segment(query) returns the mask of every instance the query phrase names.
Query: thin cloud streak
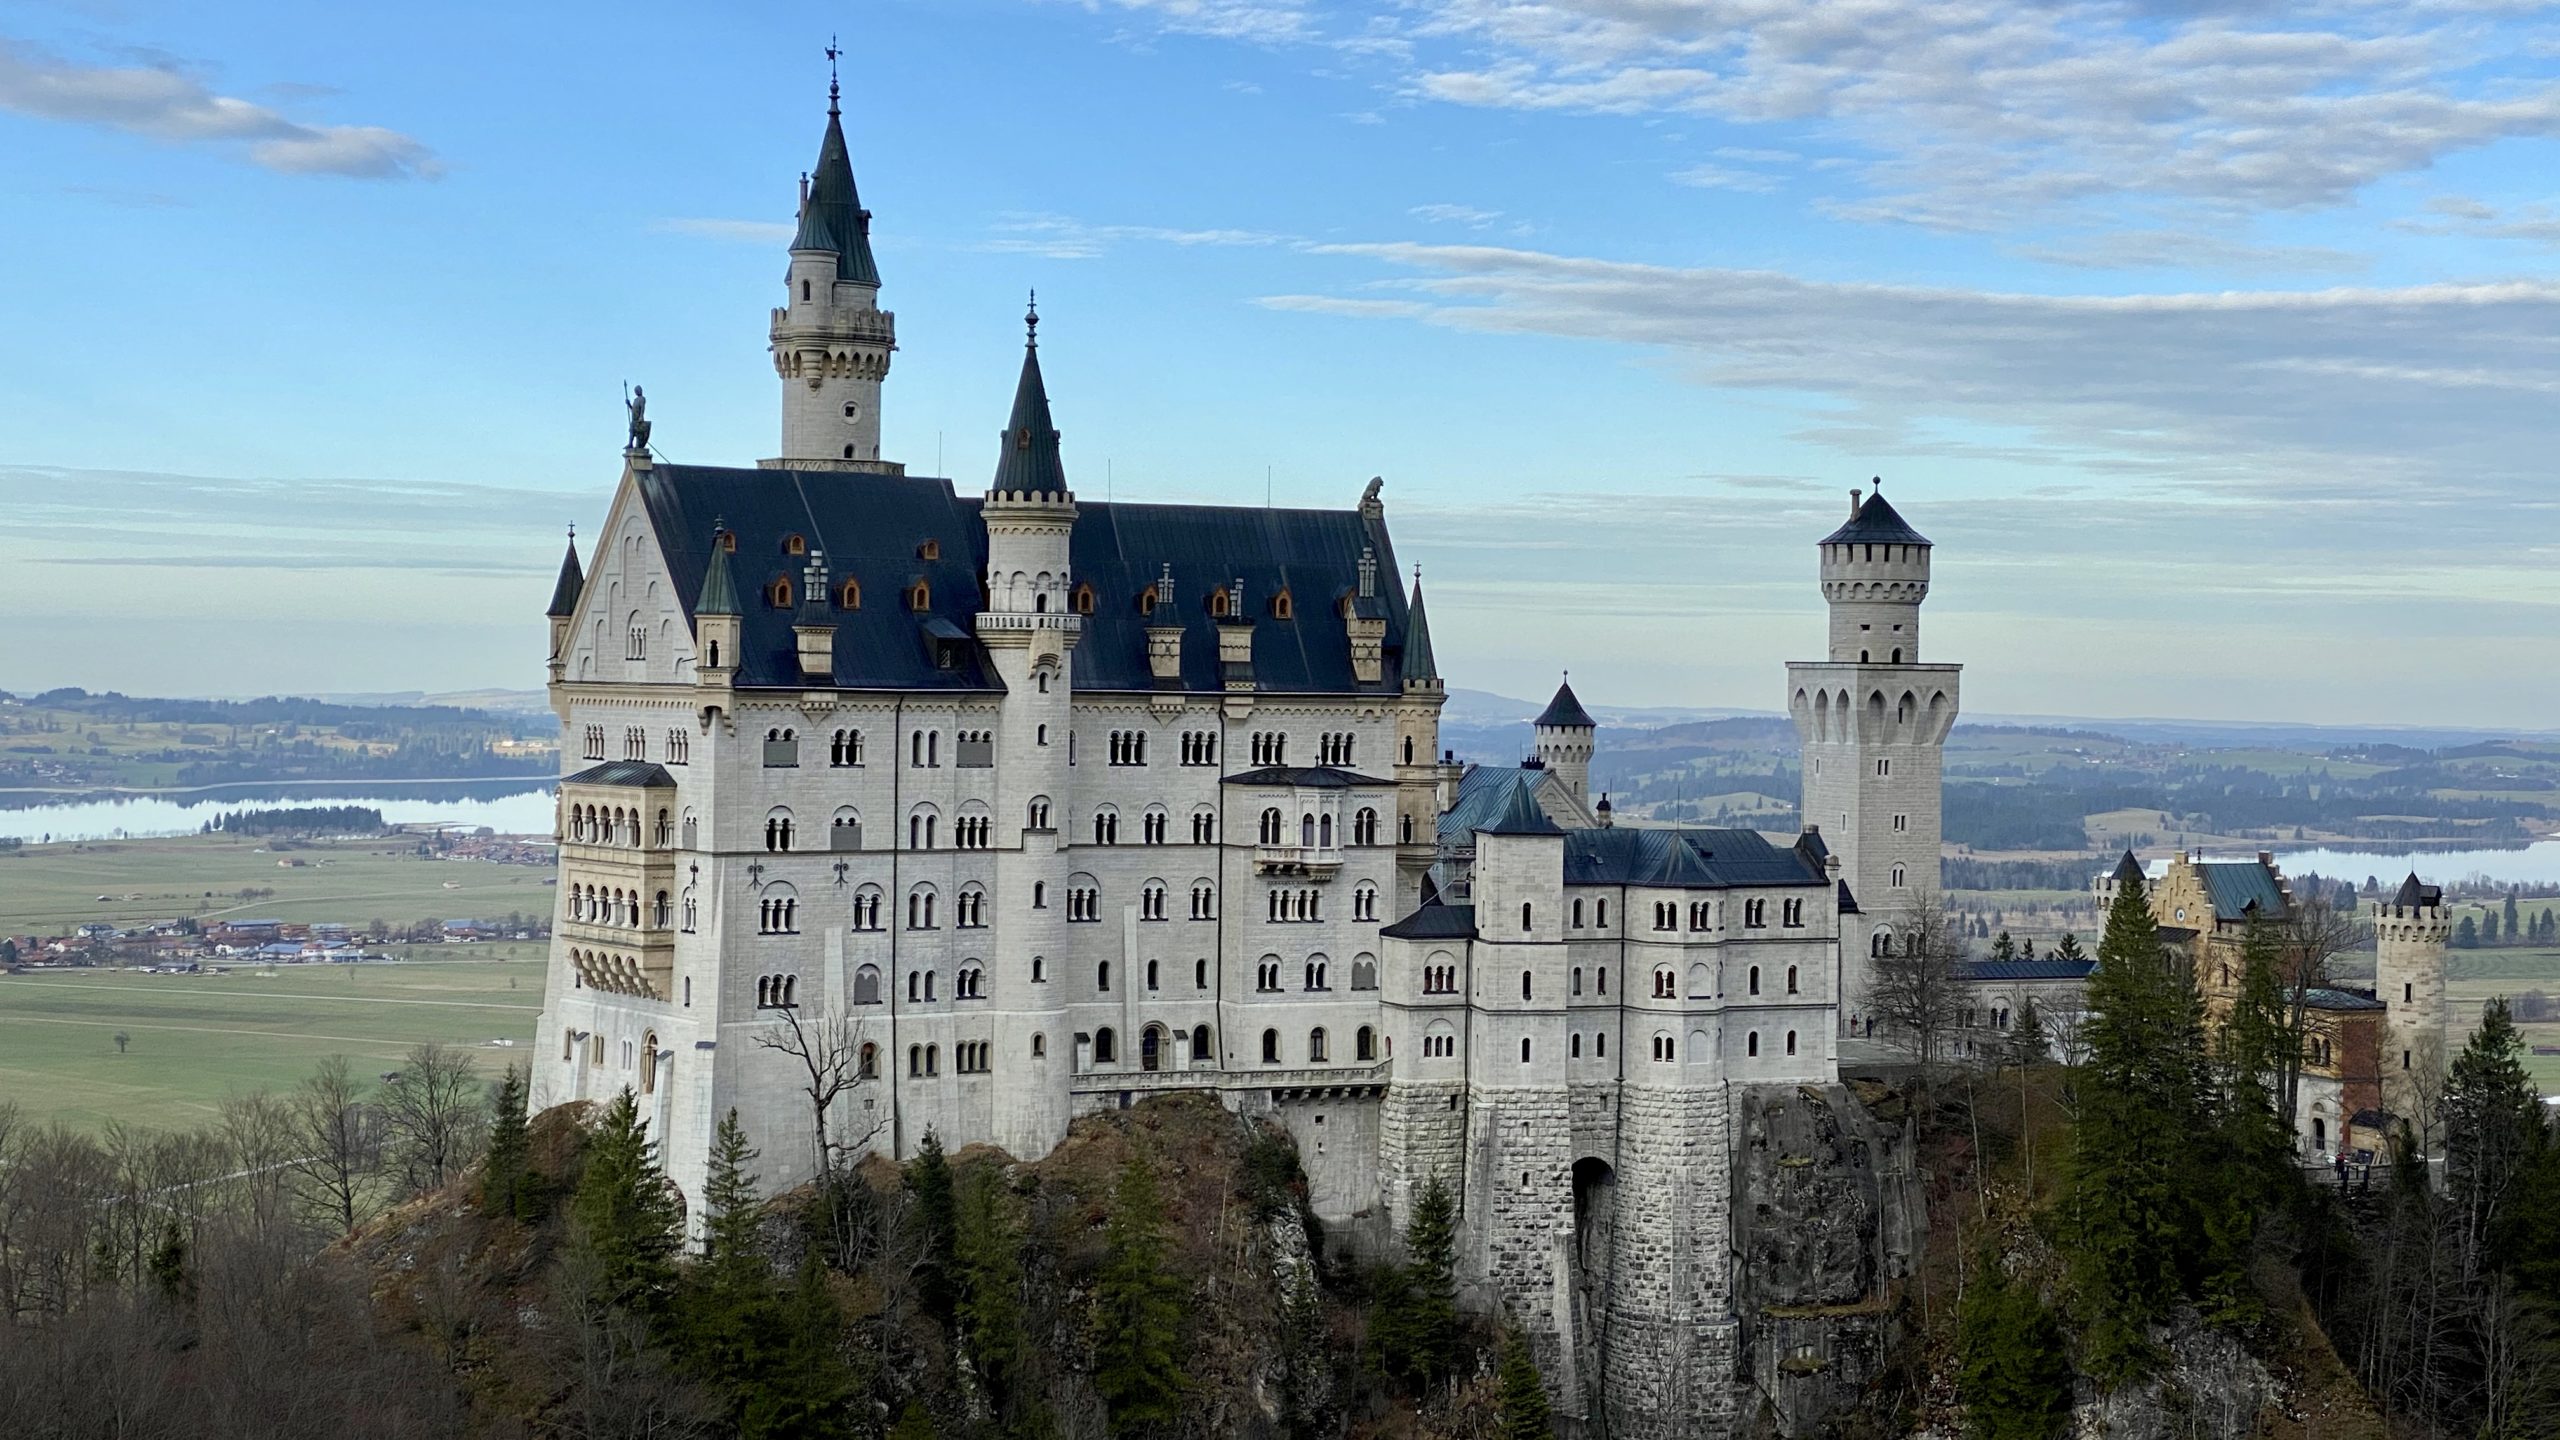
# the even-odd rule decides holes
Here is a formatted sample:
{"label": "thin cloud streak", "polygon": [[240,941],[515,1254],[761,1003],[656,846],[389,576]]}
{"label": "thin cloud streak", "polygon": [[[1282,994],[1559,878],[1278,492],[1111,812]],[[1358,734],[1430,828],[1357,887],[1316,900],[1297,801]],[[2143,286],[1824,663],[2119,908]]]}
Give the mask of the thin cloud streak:
{"label": "thin cloud streak", "polygon": [[94,67],[50,58],[0,37],[0,109],[42,119],[111,129],[171,142],[243,145],[250,163],[281,174],[373,179],[433,179],[442,173],[442,163],[423,142],[381,126],[303,124],[265,105],[216,93],[172,66]]}

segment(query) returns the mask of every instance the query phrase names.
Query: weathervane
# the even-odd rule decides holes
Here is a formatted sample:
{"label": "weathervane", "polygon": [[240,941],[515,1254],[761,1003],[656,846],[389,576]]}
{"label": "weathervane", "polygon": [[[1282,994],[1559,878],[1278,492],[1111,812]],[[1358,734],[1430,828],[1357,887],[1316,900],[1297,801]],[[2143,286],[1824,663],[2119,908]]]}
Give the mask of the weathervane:
{"label": "weathervane", "polygon": [[1027,345],[1036,349],[1036,333],[1039,320],[1036,308],[1036,289],[1032,289],[1029,294],[1025,319],[1027,335]]}
{"label": "weathervane", "polygon": [[837,42],[837,37],[831,34],[830,41],[825,53],[830,63],[830,114],[836,114],[839,95],[839,85],[837,71],[837,62],[842,53]]}

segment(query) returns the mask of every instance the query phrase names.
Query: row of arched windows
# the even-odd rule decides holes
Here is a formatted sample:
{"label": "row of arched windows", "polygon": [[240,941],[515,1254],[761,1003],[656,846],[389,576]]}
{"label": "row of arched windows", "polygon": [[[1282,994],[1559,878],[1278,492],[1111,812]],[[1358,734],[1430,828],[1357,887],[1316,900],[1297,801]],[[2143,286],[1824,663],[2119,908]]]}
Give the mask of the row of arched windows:
{"label": "row of arched windows", "polygon": [[1276,888],[1268,892],[1268,920],[1278,923],[1312,923],[1321,920],[1321,892],[1313,888],[1281,889]]}
{"label": "row of arched windows", "polygon": [[[1305,1053],[1306,1063],[1317,1064],[1331,1063],[1329,1038],[1325,1027],[1316,1027],[1309,1032]],[[1362,1026],[1356,1031],[1354,1041],[1354,1061],[1371,1062],[1378,1058],[1377,1037],[1372,1027]],[[1272,1065],[1283,1063],[1280,1033],[1275,1029],[1266,1029],[1261,1036],[1261,1064]]]}
{"label": "row of arched windows", "polygon": [[[640,848],[643,844],[644,812],[636,808],[587,804],[567,806],[566,819],[569,840],[579,843]],[[669,812],[662,808],[657,813],[655,826],[656,844],[665,846],[673,833]]]}
{"label": "row of arched windows", "polygon": [[[626,1039],[620,1043],[621,1068],[638,1071],[638,1094],[645,1096],[654,1094],[661,1063],[672,1064],[672,1055],[662,1057],[655,1031],[645,1033],[637,1045]],[[584,1058],[588,1065],[602,1067],[607,1061],[607,1040],[602,1034],[590,1032],[585,1036]],[[561,1060],[575,1064],[580,1058],[579,1032],[564,1029]]]}

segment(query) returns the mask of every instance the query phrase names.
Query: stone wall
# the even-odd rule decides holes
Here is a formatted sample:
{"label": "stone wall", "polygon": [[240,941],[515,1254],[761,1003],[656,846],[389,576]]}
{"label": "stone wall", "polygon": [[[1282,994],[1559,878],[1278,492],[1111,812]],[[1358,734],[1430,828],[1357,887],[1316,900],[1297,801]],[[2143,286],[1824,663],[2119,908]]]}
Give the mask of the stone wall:
{"label": "stone wall", "polygon": [[1728,1434],[1735,1411],[1736,1335],[1729,1266],[1731,1228],[1727,1086],[1715,1083],[1658,1086],[1628,1084],[1621,1098],[1616,1183],[1616,1227],[1610,1251],[1605,1305],[1606,1433],[1614,1440],[1648,1440]]}

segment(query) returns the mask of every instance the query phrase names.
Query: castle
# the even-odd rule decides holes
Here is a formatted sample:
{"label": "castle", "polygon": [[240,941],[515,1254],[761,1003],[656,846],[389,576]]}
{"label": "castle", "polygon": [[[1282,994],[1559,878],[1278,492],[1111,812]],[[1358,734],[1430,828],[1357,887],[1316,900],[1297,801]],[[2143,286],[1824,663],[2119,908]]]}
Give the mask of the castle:
{"label": "castle", "polygon": [[[1539,761],[1524,770],[1462,769],[1437,743],[1444,696],[1419,582],[1402,587],[1379,482],[1339,511],[1096,502],[1073,491],[1045,384],[1035,311],[990,484],[975,494],[881,456],[880,405],[896,342],[833,95],[769,334],[783,401],[782,455],[745,468],[663,461],[637,409],[617,491],[585,564],[572,541],[550,607],[549,692],[564,729],[558,918],[532,1081],[537,1106],[635,1091],[678,1188],[698,1196],[718,1118],[736,1109],[778,1185],[860,1151],[908,1156],[925,1135],[1039,1157],[1076,1115],[1191,1089],[1283,1124],[1297,1139],[1316,1211],[1355,1242],[1387,1243],[1434,1176],[1459,1197],[1466,1293],[1520,1318],[1563,1409],[1590,1433],[1634,1437],[1721,1434],[1778,1367],[1752,1362],[1739,1196],[1772,1115],[1838,1091],[1837,1041],[1897,910],[1937,885],[1939,747],[1956,713],[1958,668],[1918,658],[1931,545],[1874,492],[1818,544],[1830,653],[1789,670],[1790,709],[1806,743],[1804,834],[1620,826],[1587,793],[1596,724],[1567,686],[1535,724]],[[1873,1257],[1826,1282],[1882,1292]]]}

